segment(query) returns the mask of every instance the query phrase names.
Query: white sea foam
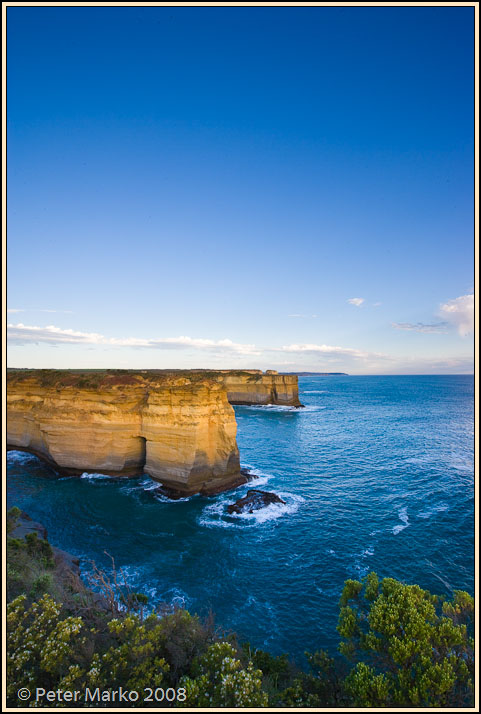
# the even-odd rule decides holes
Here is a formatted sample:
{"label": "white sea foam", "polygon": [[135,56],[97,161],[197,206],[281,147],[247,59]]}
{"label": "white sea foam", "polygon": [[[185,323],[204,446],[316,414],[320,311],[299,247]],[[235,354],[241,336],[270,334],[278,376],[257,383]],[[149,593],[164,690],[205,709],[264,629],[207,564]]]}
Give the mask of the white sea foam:
{"label": "white sea foam", "polygon": [[135,480],[133,486],[131,481],[128,486],[122,486],[122,492],[126,494],[130,494],[134,493],[154,491],[160,487],[160,484],[154,481],[150,477],[146,477],[139,481]]}
{"label": "white sea foam", "polygon": [[[197,494],[192,496],[176,498],[175,499],[171,498],[164,494],[159,490],[154,493],[154,498],[158,501],[162,503],[166,503],[173,504],[189,501],[197,496]],[[153,488],[148,490],[154,490]]]}
{"label": "white sea foam", "polygon": [[181,588],[174,586],[165,590],[159,589],[159,584],[154,585],[150,579],[149,574],[143,567],[139,569],[138,564],[129,564],[121,565],[116,563],[117,576],[120,584],[125,584],[130,590],[141,592],[148,596],[149,600],[148,606],[157,605],[161,603],[169,609],[190,607],[192,600]]}
{"label": "white sea foam", "polygon": [[159,483],[155,481],[148,477],[144,479],[140,482],[140,484],[141,488],[145,491],[151,491],[155,490],[159,488]]}
{"label": "white sea foam", "polygon": [[287,492],[279,492],[276,494],[286,502],[271,504],[252,513],[230,514],[227,511],[227,505],[232,502],[232,497],[224,498],[218,500],[214,503],[207,506],[198,521],[200,525],[208,527],[236,528],[249,527],[255,527],[271,521],[275,521],[280,518],[287,515],[291,515],[296,512],[305,499],[301,496]]}
{"label": "white sea foam", "polygon": [[261,470],[254,467],[249,466],[246,464],[241,464],[242,468],[248,469],[249,483],[257,487],[267,484],[269,480],[271,480],[273,476],[264,472]]}
{"label": "white sea foam", "polygon": [[89,480],[93,480],[110,479],[117,478],[119,477],[110,476],[106,474],[96,473],[91,473],[85,472],[81,474],[80,478],[83,479]]}
{"label": "white sea foam", "polygon": [[269,521],[276,520],[285,515],[290,515],[296,512],[301,504],[305,500],[300,496],[289,493],[279,492],[277,495],[285,501],[285,503],[274,503],[251,513],[231,514],[231,518],[244,520],[248,522],[254,522],[257,524],[262,524]]}
{"label": "white sea foam", "polygon": [[134,485],[124,485],[122,492],[129,495],[143,492],[152,494],[153,498],[162,503],[168,503],[172,504],[187,501],[196,496],[181,497],[177,499],[169,498],[166,494],[162,492],[162,484],[152,479],[148,476],[146,476],[139,482],[135,482]]}
{"label": "white sea foam", "polygon": [[238,405],[241,409],[250,410],[263,411],[286,412],[302,412],[303,408],[293,406],[272,404],[255,404],[251,405]]}
{"label": "white sea foam", "polygon": [[300,407],[267,404],[269,405],[241,405],[240,408],[246,410],[262,412],[291,413],[303,414],[311,412],[316,412],[325,409],[325,406],[315,405],[308,405]]}
{"label": "white sea foam", "polygon": [[370,556],[374,555],[374,549],[373,547],[369,547],[363,551],[361,555],[364,556]]}
{"label": "white sea foam", "polygon": [[366,558],[373,556],[375,551],[373,546],[371,545],[366,548],[359,554],[358,553],[355,557],[354,567],[361,577],[365,576],[369,572],[370,567],[365,561]]}
{"label": "white sea foam", "polygon": [[302,394],[320,394],[327,393],[327,390],[306,390],[302,392],[300,393]]}
{"label": "white sea foam", "polygon": [[410,525],[409,519],[407,513],[407,507],[403,507],[398,513],[398,518],[402,521],[403,525],[397,525],[392,528],[393,535],[396,535]]}
{"label": "white sea foam", "polygon": [[449,510],[449,506],[446,504],[439,504],[418,513],[417,515],[419,518],[428,519],[435,514]]}
{"label": "white sea foam", "polygon": [[13,464],[18,462],[19,464],[27,462],[31,460],[36,460],[38,457],[28,452],[11,450],[7,452],[7,463]]}

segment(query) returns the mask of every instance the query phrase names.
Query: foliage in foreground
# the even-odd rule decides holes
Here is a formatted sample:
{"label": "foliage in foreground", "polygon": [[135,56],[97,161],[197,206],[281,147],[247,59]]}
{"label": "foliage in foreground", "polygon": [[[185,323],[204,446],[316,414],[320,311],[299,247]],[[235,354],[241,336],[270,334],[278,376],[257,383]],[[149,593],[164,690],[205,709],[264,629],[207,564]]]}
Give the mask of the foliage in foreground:
{"label": "foliage in foreground", "polygon": [[[455,707],[472,706],[474,670],[473,600],[466,592],[456,591],[449,602],[415,585],[407,585],[388,577],[380,581],[374,572],[361,581],[347,580],[341,596],[338,628],[342,660],[330,658],[322,651],[307,655],[309,672],[298,670],[285,655],[278,657],[237,643],[235,637],[221,637],[210,622],[203,622],[183,609],[164,614],[146,613],[145,598],[138,594],[120,595],[124,609],[114,606],[112,599],[115,593],[107,576],[101,578],[106,585],[103,599],[83,588],[79,580],[67,581],[47,542],[28,535],[26,539],[8,538],[8,576],[7,653],[8,681],[7,694],[9,706],[24,706],[15,696],[21,687],[69,690],[113,690],[120,687],[141,692],[147,687],[182,692],[176,700],[162,702],[161,706],[220,707],[315,707],[432,706]],[[159,702],[146,703],[141,700],[115,706],[159,706]],[[13,525],[18,513],[9,513]],[[108,700],[95,706],[112,706]],[[60,705],[43,701],[44,707]]]}
{"label": "foliage in foreground", "polygon": [[346,690],[356,704],[362,706],[467,706],[472,698],[474,675],[474,639],[470,636],[474,623],[474,601],[466,592],[454,591],[453,601],[447,602],[416,585],[406,585],[392,578],[385,578],[380,583],[375,573],[371,573],[362,581],[347,580],[342,594],[338,630],[343,639],[339,649],[351,662],[357,662],[344,682]]}

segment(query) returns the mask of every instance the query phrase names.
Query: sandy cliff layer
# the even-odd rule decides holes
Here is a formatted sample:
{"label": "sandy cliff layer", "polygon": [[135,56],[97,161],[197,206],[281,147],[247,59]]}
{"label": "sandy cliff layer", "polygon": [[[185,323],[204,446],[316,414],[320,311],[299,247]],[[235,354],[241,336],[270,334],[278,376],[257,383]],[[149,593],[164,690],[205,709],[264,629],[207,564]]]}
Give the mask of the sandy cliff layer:
{"label": "sandy cliff layer", "polygon": [[298,375],[279,374],[276,370],[269,370],[265,371],[253,369],[251,370],[191,370],[195,374],[203,374],[215,378],[226,386],[228,399],[231,404],[244,405],[277,405],[301,407],[298,394]]}
{"label": "sandy cliff layer", "polygon": [[223,380],[227,390],[228,399],[231,404],[257,404],[261,405],[272,404],[301,407],[298,395],[298,377],[293,375],[283,375],[269,371],[267,372],[250,373],[229,372],[224,375]]}
{"label": "sandy cliff layer", "polygon": [[87,471],[123,475],[145,473],[175,492],[185,494],[218,492],[242,483],[246,479],[240,474],[239,456],[236,440],[236,420],[222,381],[202,373],[169,373],[107,371],[89,372],[42,370],[18,370],[7,373],[7,443],[10,448],[20,448],[34,452],[62,471],[81,473]]}

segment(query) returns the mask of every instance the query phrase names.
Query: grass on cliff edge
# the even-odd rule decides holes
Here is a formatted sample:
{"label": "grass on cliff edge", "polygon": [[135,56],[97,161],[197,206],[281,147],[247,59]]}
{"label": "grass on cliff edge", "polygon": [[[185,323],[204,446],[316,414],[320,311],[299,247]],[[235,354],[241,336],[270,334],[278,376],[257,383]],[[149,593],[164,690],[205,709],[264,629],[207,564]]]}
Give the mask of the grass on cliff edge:
{"label": "grass on cliff edge", "polygon": [[247,370],[212,370],[204,369],[184,370],[180,369],[158,370],[153,369],[145,370],[110,369],[67,369],[63,370],[47,369],[7,368],[7,385],[19,383],[35,378],[41,387],[70,387],[99,389],[103,387],[141,384],[147,382],[153,384],[165,384],[172,380],[183,378],[189,379],[192,384],[209,383],[216,383],[227,374],[242,378],[249,382],[260,382],[263,376],[262,372],[257,373]]}
{"label": "grass on cliff edge", "polygon": [[[341,595],[338,631],[341,638],[339,650],[344,658],[332,659],[323,650],[307,655],[308,670],[302,672],[284,656],[274,657],[216,629],[212,619],[205,621],[183,609],[158,611],[148,607],[146,595],[128,593],[114,566],[110,575],[92,566],[101,595],[90,592],[78,578],[68,580],[47,541],[30,535],[23,539],[8,537],[7,694],[9,706],[24,706],[16,697],[21,687],[72,690],[122,688],[143,692],[145,687],[157,687],[159,692],[175,689],[179,698],[170,703],[162,700],[162,706],[219,707],[403,707],[473,707],[474,651],[474,602],[466,592],[454,591],[451,602],[413,585],[407,585],[391,578],[380,579],[372,572],[361,581],[347,580]],[[10,509],[6,527],[12,535],[21,511]],[[124,707],[145,706],[141,696],[137,703],[127,702]],[[159,707],[158,700],[146,706]]]}

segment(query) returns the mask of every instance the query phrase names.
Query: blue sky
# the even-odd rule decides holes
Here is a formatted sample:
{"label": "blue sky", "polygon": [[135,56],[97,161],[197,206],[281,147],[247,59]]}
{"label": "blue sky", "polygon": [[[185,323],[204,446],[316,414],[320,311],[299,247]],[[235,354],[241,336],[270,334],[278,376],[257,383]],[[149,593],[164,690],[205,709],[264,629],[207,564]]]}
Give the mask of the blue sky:
{"label": "blue sky", "polygon": [[468,7],[222,8],[8,7],[7,12],[8,283],[9,367],[248,367],[334,371],[363,374],[472,372],[473,366],[473,155],[474,9]]}

